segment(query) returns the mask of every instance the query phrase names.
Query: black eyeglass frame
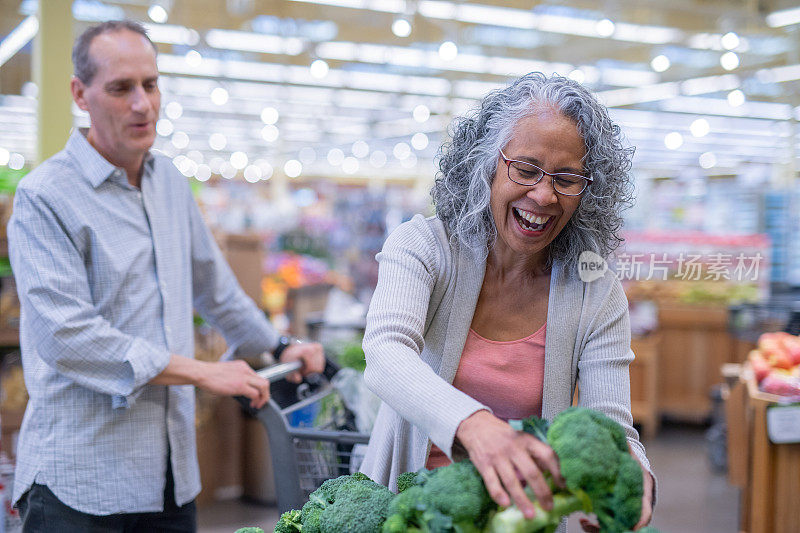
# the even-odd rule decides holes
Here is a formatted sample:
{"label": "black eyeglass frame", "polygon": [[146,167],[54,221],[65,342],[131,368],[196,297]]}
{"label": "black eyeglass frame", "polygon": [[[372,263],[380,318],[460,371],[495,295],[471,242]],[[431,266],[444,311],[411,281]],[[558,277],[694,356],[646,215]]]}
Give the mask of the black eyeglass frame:
{"label": "black eyeglass frame", "polygon": [[[538,184],[542,179],[546,175],[551,177],[551,185],[556,193],[566,196],[580,196],[593,181],[593,178],[573,173],[567,173],[563,172],[551,173],[546,171],[538,166],[528,162],[508,158],[500,148],[500,155],[507,168],[507,177],[513,182],[526,187],[532,187]],[[525,166],[531,167],[541,173],[540,177],[533,183],[522,183],[513,179],[510,172],[511,163],[518,163]],[[584,180],[584,187],[579,193],[565,193],[557,189],[555,185],[555,178],[558,176],[567,176],[576,178],[580,178]]]}

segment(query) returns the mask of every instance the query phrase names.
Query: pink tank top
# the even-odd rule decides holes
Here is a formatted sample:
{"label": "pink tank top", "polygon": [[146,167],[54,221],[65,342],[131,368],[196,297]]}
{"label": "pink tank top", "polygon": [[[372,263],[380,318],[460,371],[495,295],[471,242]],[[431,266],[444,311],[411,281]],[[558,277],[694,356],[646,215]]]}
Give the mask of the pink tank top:
{"label": "pink tank top", "polygon": [[[494,341],[482,337],[470,328],[453,384],[458,389],[485,405],[491,408],[495,416],[504,420],[525,418],[532,415],[540,416],[542,403],[546,322],[539,330],[525,338],[512,341]],[[431,469],[449,464],[450,460],[436,445],[432,445],[426,468]]]}

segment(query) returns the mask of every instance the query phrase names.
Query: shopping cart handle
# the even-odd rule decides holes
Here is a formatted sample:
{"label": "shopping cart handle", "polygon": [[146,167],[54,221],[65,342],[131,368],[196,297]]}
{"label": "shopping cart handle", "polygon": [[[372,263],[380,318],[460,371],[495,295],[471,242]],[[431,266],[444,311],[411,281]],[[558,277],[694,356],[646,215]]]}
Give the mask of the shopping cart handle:
{"label": "shopping cart handle", "polygon": [[275,364],[256,371],[257,374],[263,378],[271,382],[281,379],[293,372],[300,370],[304,363],[300,360],[290,361],[290,362]]}

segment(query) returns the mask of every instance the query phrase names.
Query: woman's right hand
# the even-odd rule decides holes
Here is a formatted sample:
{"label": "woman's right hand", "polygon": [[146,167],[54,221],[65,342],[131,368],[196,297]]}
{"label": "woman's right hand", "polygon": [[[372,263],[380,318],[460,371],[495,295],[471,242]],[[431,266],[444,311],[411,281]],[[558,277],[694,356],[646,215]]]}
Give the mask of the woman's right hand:
{"label": "woman's right hand", "polygon": [[543,509],[550,510],[553,503],[551,491],[542,473],[549,470],[557,486],[564,487],[564,482],[561,476],[557,457],[550,447],[529,434],[514,430],[508,423],[496,417],[486,410],[480,410],[464,419],[457,428],[456,437],[467,451],[471,460],[481,474],[489,494],[499,506],[509,506],[512,500],[528,519],[533,518],[535,511],[533,504],[524,491],[522,480],[531,488]]}

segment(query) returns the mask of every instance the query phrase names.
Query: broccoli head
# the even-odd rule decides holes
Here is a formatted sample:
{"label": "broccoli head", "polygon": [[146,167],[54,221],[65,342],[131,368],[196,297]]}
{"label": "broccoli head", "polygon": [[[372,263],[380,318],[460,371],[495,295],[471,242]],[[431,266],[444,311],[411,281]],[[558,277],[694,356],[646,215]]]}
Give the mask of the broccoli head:
{"label": "broccoli head", "polygon": [[343,487],[338,493],[333,504],[329,505],[320,513],[321,533],[330,533],[349,532],[356,533],[381,533],[383,523],[387,516],[387,508],[395,495],[385,487],[371,481],[359,480]]}
{"label": "broccoli head", "polygon": [[281,515],[276,525],[273,533],[299,533],[302,529],[301,514],[301,510],[290,510]]}

